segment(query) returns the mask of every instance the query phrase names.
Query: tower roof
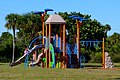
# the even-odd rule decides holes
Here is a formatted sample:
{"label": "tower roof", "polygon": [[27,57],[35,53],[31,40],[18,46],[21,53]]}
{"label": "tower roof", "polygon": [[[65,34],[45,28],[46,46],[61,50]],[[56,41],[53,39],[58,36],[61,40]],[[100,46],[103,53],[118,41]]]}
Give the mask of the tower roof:
{"label": "tower roof", "polygon": [[60,15],[54,14],[55,15],[50,15],[50,16],[46,21],[45,23],[48,24],[65,24],[66,22]]}

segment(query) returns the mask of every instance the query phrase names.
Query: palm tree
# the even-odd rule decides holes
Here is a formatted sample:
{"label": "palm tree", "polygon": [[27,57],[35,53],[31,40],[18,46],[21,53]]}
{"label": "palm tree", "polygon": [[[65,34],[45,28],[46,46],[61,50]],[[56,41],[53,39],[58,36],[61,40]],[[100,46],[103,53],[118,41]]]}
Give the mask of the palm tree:
{"label": "palm tree", "polygon": [[13,49],[12,62],[14,62],[14,58],[15,48],[15,29],[17,28],[16,24],[17,26],[17,22],[16,22],[19,15],[18,14],[14,14],[12,13],[6,16],[6,21],[7,21],[5,25],[6,28],[8,29],[12,29],[13,31]]}

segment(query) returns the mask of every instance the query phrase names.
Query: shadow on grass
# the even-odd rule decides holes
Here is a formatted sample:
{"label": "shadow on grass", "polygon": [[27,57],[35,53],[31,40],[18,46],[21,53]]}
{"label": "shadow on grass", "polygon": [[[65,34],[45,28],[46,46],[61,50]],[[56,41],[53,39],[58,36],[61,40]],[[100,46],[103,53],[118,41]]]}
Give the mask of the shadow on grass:
{"label": "shadow on grass", "polygon": [[86,68],[93,68],[94,69],[103,67],[100,65],[85,65]]}
{"label": "shadow on grass", "polygon": [[88,62],[87,65],[86,63],[84,67],[86,68],[97,69],[102,67],[103,66],[99,64],[95,64],[93,63],[94,64],[90,63],[90,65]]}
{"label": "shadow on grass", "polygon": [[115,80],[120,80],[120,78],[112,78]]}
{"label": "shadow on grass", "polygon": [[103,66],[97,65],[85,65],[85,67],[101,67]]}

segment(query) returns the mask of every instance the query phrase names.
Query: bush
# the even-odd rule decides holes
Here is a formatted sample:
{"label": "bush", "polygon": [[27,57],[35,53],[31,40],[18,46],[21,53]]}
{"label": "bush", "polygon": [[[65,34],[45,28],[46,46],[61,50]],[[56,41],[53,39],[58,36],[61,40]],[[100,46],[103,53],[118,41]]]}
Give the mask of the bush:
{"label": "bush", "polygon": [[93,54],[92,52],[90,56],[91,58],[92,59],[88,62],[100,63],[102,62],[102,53],[100,52],[96,52],[98,53],[93,52]]}
{"label": "bush", "polygon": [[119,54],[115,54],[113,58],[112,56],[113,62],[120,62],[120,55]]}

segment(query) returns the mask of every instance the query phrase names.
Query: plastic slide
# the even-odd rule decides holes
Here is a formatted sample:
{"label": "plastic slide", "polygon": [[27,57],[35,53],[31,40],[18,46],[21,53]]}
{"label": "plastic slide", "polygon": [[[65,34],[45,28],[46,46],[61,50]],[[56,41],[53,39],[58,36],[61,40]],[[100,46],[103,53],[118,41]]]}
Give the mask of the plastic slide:
{"label": "plastic slide", "polygon": [[[52,66],[54,69],[55,65],[55,55],[53,46],[50,42],[50,44],[49,48],[52,54]],[[41,58],[43,54],[44,53],[42,53],[38,55],[37,61],[29,64],[29,66],[33,66],[37,65],[41,62]],[[45,48],[45,50],[46,50],[46,49]],[[45,52],[45,51],[44,50],[44,52]]]}
{"label": "plastic slide", "polygon": [[50,42],[50,46],[49,47],[52,54],[52,68],[55,68],[55,55],[53,46]]}
{"label": "plastic slide", "polygon": [[41,54],[39,54],[36,62],[33,62],[28,65],[31,66],[39,65],[39,63],[40,63],[42,58],[41,58],[43,54],[42,52]]}
{"label": "plastic slide", "polygon": [[43,48],[45,46],[43,45],[37,45],[33,47],[33,48],[29,50],[28,54],[25,54],[16,61],[12,63],[10,63],[11,68],[13,66],[15,66],[23,62],[23,61],[26,57],[28,55],[37,49]]}
{"label": "plastic slide", "polygon": [[25,54],[16,61],[12,63],[10,63],[11,68],[13,66],[19,65],[18,64],[22,63],[22,61],[26,58],[27,54]]}

